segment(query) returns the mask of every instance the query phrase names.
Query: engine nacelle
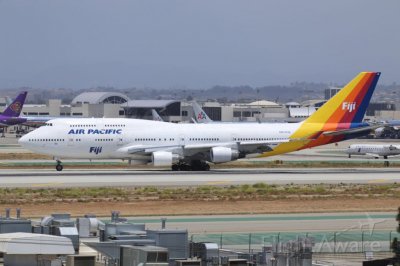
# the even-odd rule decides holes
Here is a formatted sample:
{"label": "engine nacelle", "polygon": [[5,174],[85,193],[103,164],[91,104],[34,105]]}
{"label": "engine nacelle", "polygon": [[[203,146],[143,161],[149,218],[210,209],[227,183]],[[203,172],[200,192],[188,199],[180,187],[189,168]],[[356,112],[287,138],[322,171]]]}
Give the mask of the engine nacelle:
{"label": "engine nacelle", "polygon": [[171,152],[162,151],[152,152],[152,162],[154,166],[170,166],[174,163],[179,159],[177,155],[175,155]]}
{"label": "engine nacelle", "polygon": [[230,148],[224,147],[215,147],[211,149],[210,154],[210,158],[212,162],[217,163],[222,163],[231,161],[236,160],[239,158],[239,152]]}

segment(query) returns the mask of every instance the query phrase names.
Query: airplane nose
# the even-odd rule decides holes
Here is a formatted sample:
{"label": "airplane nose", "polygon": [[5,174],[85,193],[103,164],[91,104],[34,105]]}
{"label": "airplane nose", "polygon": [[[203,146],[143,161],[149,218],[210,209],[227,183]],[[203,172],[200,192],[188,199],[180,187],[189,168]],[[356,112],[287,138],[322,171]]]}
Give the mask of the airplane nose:
{"label": "airplane nose", "polygon": [[27,135],[29,134],[27,134],[23,136],[18,140],[18,143],[22,146],[24,146],[28,141],[28,136]]}

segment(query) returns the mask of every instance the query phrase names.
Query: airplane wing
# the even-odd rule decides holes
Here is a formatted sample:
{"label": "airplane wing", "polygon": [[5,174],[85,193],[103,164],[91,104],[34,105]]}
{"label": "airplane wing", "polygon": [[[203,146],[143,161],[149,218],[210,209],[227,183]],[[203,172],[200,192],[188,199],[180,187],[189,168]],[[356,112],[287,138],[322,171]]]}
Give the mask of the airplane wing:
{"label": "airplane wing", "polygon": [[241,153],[245,154],[254,153],[260,153],[273,150],[274,146],[275,146],[281,143],[290,142],[290,139],[285,139],[281,140],[277,140],[268,142],[262,141],[236,141],[221,143],[202,143],[198,144],[176,145],[166,146],[144,145],[134,145],[122,147],[117,151],[122,152],[129,154],[142,154],[144,155],[159,151],[165,151],[182,154],[186,156],[193,156],[199,153],[209,152],[212,148],[217,147],[224,147],[231,148],[237,150]]}
{"label": "airplane wing", "polygon": [[238,150],[240,151],[261,149],[272,150],[271,146],[274,146],[278,144],[286,142],[290,142],[289,138],[283,140],[279,140],[267,142],[265,141],[242,141],[221,143],[215,144],[217,143],[192,144],[186,145],[183,147],[187,150],[205,149],[209,149],[215,147],[224,147],[237,146]]}
{"label": "airplane wing", "polygon": [[345,129],[346,130],[328,131],[321,133],[326,136],[334,136],[347,135],[352,134],[365,132],[377,129],[378,128],[383,126],[381,125],[372,125],[368,126],[359,128]]}
{"label": "airplane wing", "polygon": [[147,155],[157,151],[170,151],[172,152],[177,150],[182,149],[182,146],[175,145],[167,146],[144,145],[132,145],[130,146],[126,146],[119,149],[117,150],[120,152],[130,154],[140,154]]}
{"label": "airplane wing", "polygon": [[379,159],[379,155],[378,154],[370,153],[368,153],[364,154],[372,157],[373,157],[377,159]]}
{"label": "airplane wing", "polygon": [[192,144],[186,145],[184,147],[184,154],[187,156],[195,156],[200,154],[204,155],[208,155],[213,148],[222,147],[226,148],[230,148],[233,150],[237,150],[241,156],[239,157],[243,157],[248,154],[253,154],[266,152],[271,151],[275,148],[275,146],[281,143],[288,142],[290,140],[278,140],[273,142],[257,141],[242,141],[221,143],[215,144],[217,143]]}

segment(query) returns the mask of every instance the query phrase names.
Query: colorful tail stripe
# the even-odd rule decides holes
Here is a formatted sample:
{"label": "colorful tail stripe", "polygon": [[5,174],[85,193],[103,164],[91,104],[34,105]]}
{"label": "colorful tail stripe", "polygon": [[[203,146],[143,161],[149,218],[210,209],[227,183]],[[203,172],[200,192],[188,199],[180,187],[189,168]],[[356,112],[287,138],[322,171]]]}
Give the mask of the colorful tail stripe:
{"label": "colorful tail stripe", "polygon": [[333,97],[329,100],[316,112],[303,122],[291,137],[294,142],[283,143],[274,148],[271,152],[264,153],[261,157],[270,156],[317,146],[340,141],[350,136],[343,135],[335,136],[326,136],[322,132],[332,131],[336,131],[365,126],[362,121],[378,80],[380,76],[380,72],[363,72],[358,75]]}
{"label": "colorful tail stripe", "polygon": [[361,123],[374,90],[380,75],[378,72],[363,72],[358,75],[349,83],[310,117],[304,123]]}

